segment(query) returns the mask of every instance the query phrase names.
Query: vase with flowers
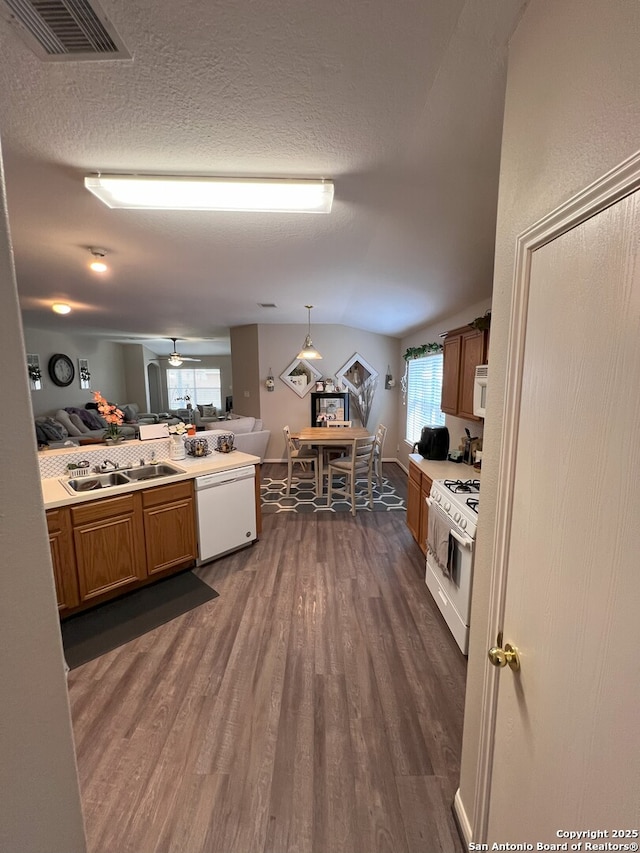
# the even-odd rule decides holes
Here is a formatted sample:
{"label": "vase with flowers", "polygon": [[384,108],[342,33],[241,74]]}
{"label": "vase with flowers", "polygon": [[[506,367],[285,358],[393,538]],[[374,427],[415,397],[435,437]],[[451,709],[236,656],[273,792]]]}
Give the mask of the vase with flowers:
{"label": "vase with flowers", "polygon": [[183,459],[186,457],[186,450],[184,440],[190,429],[192,429],[192,425],[180,422],[176,424],[172,424],[168,427],[171,439],[170,452],[170,458],[174,460]]}
{"label": "vase with flowers", "polygon": [[99,391],[94,391],[93,397],[100,415],[107,423],[104,438],[106,444],[116,444],[125,440],[120,430],[124,417],[123,412],[104,398]]}

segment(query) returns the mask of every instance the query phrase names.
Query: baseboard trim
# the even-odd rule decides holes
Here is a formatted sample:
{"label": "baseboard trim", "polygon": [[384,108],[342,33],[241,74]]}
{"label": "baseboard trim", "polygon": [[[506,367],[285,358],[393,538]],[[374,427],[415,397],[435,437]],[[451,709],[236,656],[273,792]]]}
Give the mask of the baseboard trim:
{"label": "baseboard trim", "polygon": [[458,788],[455,795],[452,810],[457,829],[465,848],[468,849],[472,839],[472,829],[466,813],[464,805],[461,798],[460,789]]}

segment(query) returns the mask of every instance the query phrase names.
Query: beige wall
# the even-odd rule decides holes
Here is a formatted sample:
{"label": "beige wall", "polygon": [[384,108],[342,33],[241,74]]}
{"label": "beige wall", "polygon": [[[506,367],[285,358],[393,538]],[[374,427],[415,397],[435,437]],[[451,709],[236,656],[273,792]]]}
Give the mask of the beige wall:
{"label": "beige wall", "polygon": [[483,461],[482,512],[478,534],[471,623],[470,648],[460,790],[460,797],[467,817],[473,828],[480,712],[482,707],[481,682],[487,646],[487,613],[492,557],[492,537],[497,489],[497,463],[501,434],[509,315],[512,291],[515,242],[518,234],[638,150],[640,121],[640,50],[640,3],[630,0],[532,0],[511,43],[506,101],[498,215],[491,340],[491,368]]}
{"label": "beige wall", "polygon": [[[323,377],[335,377],[336,372],[357,352],[380,373],[369,424],[372,429],[382,421],[388,429],[383,453],[385,458],[395,458],[398,444],[397,414],[399,391],[399,377],[398,372],[400,343],[398,339],[372,333],[342,325],[313,325],[312,330],[313,342],[323,356],[322,360],[313,362]],[[295,358],[301,347],[307,332],[307,325],[260,325],[258,329],[259,339],[259,379],[260,411],[266,428],[272,431],[266,459],[277,460],[284,458],[285,451],[282,427],[287,423],[293,431],[310,424],[311,412],[310,393],[301,399],[279,377]],[[396,389],[384,390],[384,381],[387,365],[391,366],[393,375],[398,381]],[[264,384],[270,368],[274,371],[275,390],[269,393]]]}
{"label": "beige wall", "polygon": [[[131,402],[126,397],[125,369],[123,357],[123,349],[121,345],[104,341],[94,337],[68,334],[64,329],[64,317],[60,317],[61,331],[55,332],[25,328],[24,332],[25,344],[22,352],[39,354],[42,376],[42,390],[30,392],[35,415],[52,414],[57,409],[69,406],[84,407],[85,403],[92,399],[91,391],[81,389],[78,374],[78,358],[86,358],[89,363],[92,389],[101,391],[106,398],[119,402]],[[70,357],[74,365],[76,374],[71,385],[63,388],[56,386],[49,377],[47,367],[50,356],[55,353],[63,353]]]}
{"label": "beige wall", "polygon": [[261,418],[260,379],[259,335],[257,324],[232,328],[230,336],[231,344],[233,402],[233,411],[237,414]]}
{"label": "beige wall", "polygon": [[[413,332],[401,340],[400,355],[410,347],[419,346],[426,343],[441,342],[443,333],[467,324],[476,318],[482,316],[491,306],[491,298],[473,304],[466,309],[435,324],[431,324]],[[444,421],[450,432],[450,448],[458,447],[460,440],[464,435],[465,426],[469,428],[473,436],[482,436],[484,426],[482,422],[468,421],[447,415]],[[412,445],[404,439],[406,420],[406,407],[402,401],[402,394],[398,393],[399,408],[397,416],[400,441],[399,446],[398,460],[404,467],[408,468],[408,457],[412,450]],[[397,379],[399,384],[400,377],[404,371],[404,361],[401,357],[401,365],[398,369]]]}
{"label": "beige wall", "polygon": [[5,208],[4,179],[0,173],[0,339],[2,347],[4,400],[8,402],[6,428],[0,431],[0,467],[3,487],[0,491],[0,543],[2,550],[0,587],[0,850],[24,853],[80,853],[86,849],[83,828],[56,600],[33,432],[21,426],[33,419],[24,358],[25,351]]}

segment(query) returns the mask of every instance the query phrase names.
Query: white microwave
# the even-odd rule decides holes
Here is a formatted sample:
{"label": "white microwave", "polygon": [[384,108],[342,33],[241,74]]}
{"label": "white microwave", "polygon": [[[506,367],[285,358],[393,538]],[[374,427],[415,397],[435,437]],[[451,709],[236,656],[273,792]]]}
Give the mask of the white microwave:
{"label": "white microwave", "polygon": [[484,418],[486,411],[486,399],[488,380],[488,365],[480,365],[475,368],[474,392],[473,399],[473,407],[474,415],[478,417]]}

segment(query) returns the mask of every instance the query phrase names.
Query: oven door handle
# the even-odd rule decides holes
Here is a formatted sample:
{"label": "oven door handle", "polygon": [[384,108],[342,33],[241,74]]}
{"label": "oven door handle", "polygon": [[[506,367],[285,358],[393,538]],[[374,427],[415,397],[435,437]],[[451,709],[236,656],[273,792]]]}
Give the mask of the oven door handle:
{"label": "oven door handle", "polygon": [[466,548],[471,549],[473,545],[473,540],[468,537],[462,535],[452,528],[450,531],[451,536],[452,536],[461,544]]}
{"label": "oven door handle", "polygon": [[[450,533],[462,546],[471,550],[473,547],[473,539],[458,533],[453,527],[450,522]],[[425,498],[426,502],[430,508],[434,506],[437,508],[437,504],[435,504],[432,498],[429,496]]]}

